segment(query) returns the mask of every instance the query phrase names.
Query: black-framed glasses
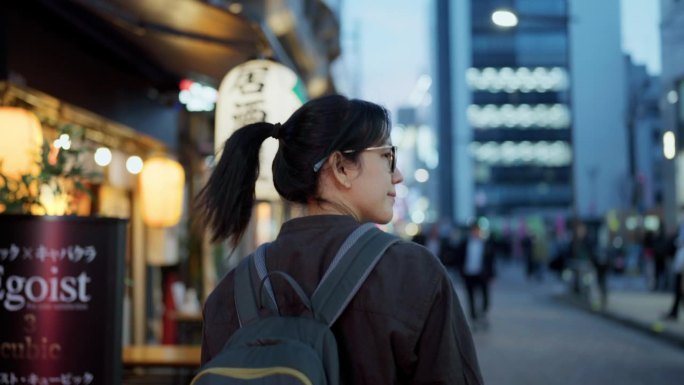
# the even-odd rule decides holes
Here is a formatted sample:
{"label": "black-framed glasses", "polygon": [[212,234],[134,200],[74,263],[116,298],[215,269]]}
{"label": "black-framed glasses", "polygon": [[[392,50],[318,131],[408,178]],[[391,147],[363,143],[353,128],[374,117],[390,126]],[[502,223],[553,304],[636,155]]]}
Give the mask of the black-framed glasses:
{"label": "black-framed glasses", "polygon": [[369,147],[364,149],[358,150],[345,150],[340,152],[347,154],[356,152],[360,152],[378,150],[391,150],[388,154],[388,158],[390,173],[394,173],[396,168],[396,156],[397,146],[391,145],[385,145],[387,146]]}

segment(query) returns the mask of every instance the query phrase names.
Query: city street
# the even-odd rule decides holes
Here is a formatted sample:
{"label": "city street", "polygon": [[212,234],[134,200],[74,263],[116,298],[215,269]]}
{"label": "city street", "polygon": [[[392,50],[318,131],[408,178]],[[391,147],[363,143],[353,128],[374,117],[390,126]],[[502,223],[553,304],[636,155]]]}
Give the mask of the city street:
{"label": "city street", "polygon": [[[565,288],[549,275],[544,283],[526,282],[521,268],[510,267],[505,269],[499,269],[499,275],[493,285],[489,329],[475,331],[474,338],[485,383],[489,385],[542,384],[564,385],[639,384],[680,385],[684,376],[684,350],[602,317],[586,312],[554,299],[554,295]],[[459,282],[457,286],[462,305],[466,308],[466,296]]]}

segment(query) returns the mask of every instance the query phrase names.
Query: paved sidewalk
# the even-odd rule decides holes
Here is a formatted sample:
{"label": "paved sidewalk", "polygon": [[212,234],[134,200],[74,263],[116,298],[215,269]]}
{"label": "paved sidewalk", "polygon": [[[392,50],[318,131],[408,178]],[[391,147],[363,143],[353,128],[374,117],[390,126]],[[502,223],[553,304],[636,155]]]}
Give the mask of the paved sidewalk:
{"label": "paved sidewalk", "polygon": [[629,279],[620,279],[623,277],[614,277],[609,280],[609,290],[606,308],[602,310],[595,300],[593,305],[572,295],[567,291],[557,295],[558,299],[593,313],[645,332],[651,335],[684,348],[684,309],[680,309],[680,314],[678,320],[674,321],[663,320],[662,316],[669,311],[672,304],[673,296],[672,292],[654,292],[630,283]]}

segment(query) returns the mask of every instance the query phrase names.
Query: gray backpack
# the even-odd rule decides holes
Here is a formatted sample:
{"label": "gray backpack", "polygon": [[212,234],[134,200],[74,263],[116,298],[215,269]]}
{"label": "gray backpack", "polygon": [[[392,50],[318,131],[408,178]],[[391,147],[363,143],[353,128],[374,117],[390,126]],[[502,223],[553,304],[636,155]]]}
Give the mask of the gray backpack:
{"label": "gray backpack", "polygon": [[[227,342],[220,353],[205,365],[193,379],[190,385],[275,384],[340,385],[340,379],[336,340],[330,329],[361,286],[388,247],[399,239],[395,236],[385,233],[371,224],[364,224],[355,230],[343,243],[310,299],[291,276],[281,271],[267,272],[264,257],[268,244],[262,245],[235,269],[235,299],[240,327]],[[302,316],[281,316],[278,311],[270,280],[276,276],[285,279],[312,314],[313,318]],[[264,306],[269,307],[272,316],[259,318],[259,309]],[[259,277],[260,282],[256,287],[252,281],[252,271]]]}

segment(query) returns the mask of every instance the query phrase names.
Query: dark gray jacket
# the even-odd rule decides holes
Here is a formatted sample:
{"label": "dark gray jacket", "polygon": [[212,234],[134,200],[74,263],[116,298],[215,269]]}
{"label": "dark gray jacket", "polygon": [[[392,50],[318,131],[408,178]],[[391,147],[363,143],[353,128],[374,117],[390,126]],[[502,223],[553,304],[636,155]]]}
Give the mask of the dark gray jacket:
{"label": "dark gray jacket", "polygon": [[[471,335],[458,300],[446,271],[439,261],[424,248],[411,242],[402,241],[390,247],[346,309],[332,328],[337,340],[340,357],[340,370],[344,384],[483,384]],[[311,295],[343,241],[360,224],[350,217],[338,215],[320,215],[294,219],[284,223],[277,238],[269,247],[266,257],[268,271],[281,270],[290,274],[301,286],[307,294]],[[204,309],[204,324],[202,350],[202,364],[216,355],[238,326],[233,294],[233,271],[222,279],[207,300]],[[283,314],[300,314],[305,310],[293,292],[282,280],[272,280],[278,304]]]}

